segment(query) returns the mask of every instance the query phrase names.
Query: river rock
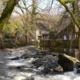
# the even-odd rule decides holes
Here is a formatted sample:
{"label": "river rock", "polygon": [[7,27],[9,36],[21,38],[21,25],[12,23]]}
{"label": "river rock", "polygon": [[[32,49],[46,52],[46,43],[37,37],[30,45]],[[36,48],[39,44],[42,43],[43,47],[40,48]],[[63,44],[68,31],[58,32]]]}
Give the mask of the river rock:
{"label": "river rock", "polygon": [[26,49],[26,53],[25,51],[24,54],[21,55],[21,58],[24,59],[30,58],[32,54],[28,51]]}
{"label": "river rock", "polygon": [[17,56],[17,57],[12,58],[9,60],[19,60],[21,58]]}
{"label": "river rock", "polygon": [[21,56],[22,59],[26,59],[30,57],[30,55],[28,55],[27,53],[22,55]]}
{"label": "river rock", "polygon": [[41,55],[42,55],[45,56],[43,55],[51,54],[51,52],[44,50],[39,50],[39,52],[38,50],[36,54]]}
{"label": "river rock", "polygon": [[46,74],[47,74],[51,73],[56,74],[62,73],[63,72],[63,68],[59,65],[55,66],[56,67],[53,66],[52,68],[48,66],[45,66],[43,70],[41,71]]}
{"label": "river rock", "polygon": [[74,69],[77,69],[75,71],[80,74],[80,62],[76,62],[75,67],[74,65]]}
{"label": "river rock", "polygon": [[37,66],[35,67],[38,68],[43,65],[42,60],[40,59],[38,59],[34,61],[31,63],[35,65],[33,66]]}
{"label": "river rock", "polygon": [[63,69],[60,65],[58,66],[54,69],[54,72],[61,73],[63,72]]}
{"label": "river rock", "polygon": [[64,72],[71,71],[73,71],[74,66],[73,62],[66,57],[62,54],[59,54],[58,58],[59,56],[58,62],[63,68]]}
{"label": "river rock", "polygon": [[55,61],[53,62],[58,61],[58,57],[57,56],[53,56],[53,55],[48,54],[44,56],[42,60],[45,61],[53,61],[51,62]]}
{"label": "river rock", "polygon": [[21,58],[24,59],[31,58],[31,57],[35,58],[39,57],[36,55],[36,53],[28,51],[27,49],[24,54],[21,55]]}
{"label": "river rock", "polygon": [[46,66],[45,64],[43,71],[42,69],[42,72],[47,74],[50,73],[59,73],[63,72],[63,68],[56,62],[47,62]]}

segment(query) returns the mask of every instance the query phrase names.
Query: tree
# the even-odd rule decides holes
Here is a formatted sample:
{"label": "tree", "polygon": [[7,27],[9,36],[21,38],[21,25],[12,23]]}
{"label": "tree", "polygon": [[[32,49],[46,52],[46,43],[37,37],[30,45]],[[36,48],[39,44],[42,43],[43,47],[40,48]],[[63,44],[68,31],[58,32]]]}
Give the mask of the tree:
{"label": "tree", "polygon": [[[75,15],[68,7],[65,2],[65,0],[58,0],[61,4],[62,5],[64,6],[66,10],[70,15],[72,19],[77,26],[79,29],[80,27],[80,25],[78,20],[76,20],[76,16]],[[73,0],[69,0],[73,3],[71,3],[72,5],[75,1],[76,3],[76,0],[73,2]],[[67,3],[68,3],[68,2],[67,1]],[[75,3],[75,5],[76,5],[76,4]],[[77,5],[78,5],[78,4],[77,3]],[[73,9],[74,9],[74,8],[73,7]]]}
{"label": "tree", "polygon": [[[32,3],[28,5],[27,6],[27,1],[25,0],[21,0],[21,2],[23,5],[23,6],[19,4],[21,3],[18,3],[17,8],[19,8],[21,12],[19,12],[15,10],[16,13],[19,14],[20,18],[21,17],[23,24],[22,29],[25,35],[27,41],[31,41],[29,39],[31,34],[32,35],[33,35],[33,31],[35,35],[36,25],[37,18],[36,20],[37,10],[37,1],[39,0],[32,0]],[[30,11],[30,9],[31,9],[31,10]]]}
{"label": "tree", "polygon": [[2,13],[0,19],[0,38],[1,46],[3,46],[2,35],[2,31],[5,25],[8,21],[14,8],[18,2],[20,0],[9,0],[7,3],[7,4]]}
{"label": "tree", "polygon": [[9,0],[6,6],[1,15],[0,20],[0,33],[1,33],[4,26],[8,21],[14,8],[18,1],[19,0]]}
{"label": "tree", "polygon": [[[80,11],[79,7],[80,8],[78,3],[80,2],[79,0],[58,0],[61,4],[62,5],[63,5],[66,10],[70,15],[73,21],[75,27],[75,24],[79,30],[78,33],[79,46],[79,58],[80,56],[80,13],[79,9]],[[73,8],[72,12],[69,7],[67,7],[69,6],[65,4],[70,3],[72,6],[72,10]],[[67,2],[66,3],[66,1],[67,1]],[[80,58],[79,59],[80,61]]]}

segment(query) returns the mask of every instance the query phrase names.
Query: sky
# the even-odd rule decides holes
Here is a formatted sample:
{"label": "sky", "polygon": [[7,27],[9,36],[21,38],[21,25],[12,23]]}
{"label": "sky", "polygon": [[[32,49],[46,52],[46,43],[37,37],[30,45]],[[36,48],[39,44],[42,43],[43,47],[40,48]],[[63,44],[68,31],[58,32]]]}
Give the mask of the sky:
{"label": "sky", "polygon": [[[47,13],[49,9],[48,7],[47,9],[47,4],[49,8],[50,7],[51,1],[52,0],[38,0],[38,5],[37,3],[38,7],[38,11],[42,11],[43,12],[45,8]],[[61,9],[59,9],[63,7],[60,7],[59,1],[58,3],[57,0],[54,0],[54,2],[51,10],[50,13],[54,14],[58,14],[60,10],[61,13]],[[25,4],[26,2],[27,7],[31,5],[32,1],[33,0],[26,0]],[[15,10],[21,13],[21,10],[19,8],[15,8]],[[20,2],[20,5],[24,7],[24,6],[20,0],[19,4]],[[24,0],[24,1],[25,1],[25,0]]]}

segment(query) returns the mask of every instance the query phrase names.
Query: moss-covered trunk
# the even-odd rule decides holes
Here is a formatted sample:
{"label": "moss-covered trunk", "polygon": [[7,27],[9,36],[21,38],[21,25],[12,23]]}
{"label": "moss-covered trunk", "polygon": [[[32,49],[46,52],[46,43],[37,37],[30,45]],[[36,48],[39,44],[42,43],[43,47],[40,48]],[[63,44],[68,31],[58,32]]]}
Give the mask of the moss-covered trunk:
{"label": "moss-covered trunk", "polygon": [[5,23],[6,25],[8,21],[15,6],[19,0],[9,0],[6,6],[1,15],[0,20],[0,46],[3,46],[2,35],[2,31],[5,25]]}
{"label": "moss-covered trunk", "polygon": [[72,3],[73,13],[66,4],[64,0],[58,0],[61,4],[62,5],[63,5],[66,10],[70,15],[73,21],[74,25],[76,25],[79,30],[78,41],[79,39],[79,61],[80,59],[80,17],[79,4],[78,6],[79,0],[70,0],[72,1],[71,5]]}

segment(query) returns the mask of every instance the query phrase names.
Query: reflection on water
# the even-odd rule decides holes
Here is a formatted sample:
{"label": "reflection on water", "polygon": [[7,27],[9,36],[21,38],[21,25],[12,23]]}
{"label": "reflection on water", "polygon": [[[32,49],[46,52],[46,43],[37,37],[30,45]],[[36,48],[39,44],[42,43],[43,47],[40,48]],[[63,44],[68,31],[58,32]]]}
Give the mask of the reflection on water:
{"label": "reflection on water", "polygon": [[[15,60],[11,60],[9,59],[15,56],[17,56],[23,52],[23,53],[26,51],[22,50],[21,52],[21,49],[18,53],[18,50],[10,51],[3,50],[5,51],[0,51],[0,80],[80,80],[79,74],[75,74],[74,72],[68,72],[63,74],[57,75],[49,75],[51,74],[45,75],[41,74],[37,74],[37,72],[40,72],[40,68],[38,69],[37,70],[34,66],[33,68],[33,65],[30,63],[36,59],[34,58],[30,58],[23,60],[24,59]],[[21,66],[23,67],[18,67]]]}

